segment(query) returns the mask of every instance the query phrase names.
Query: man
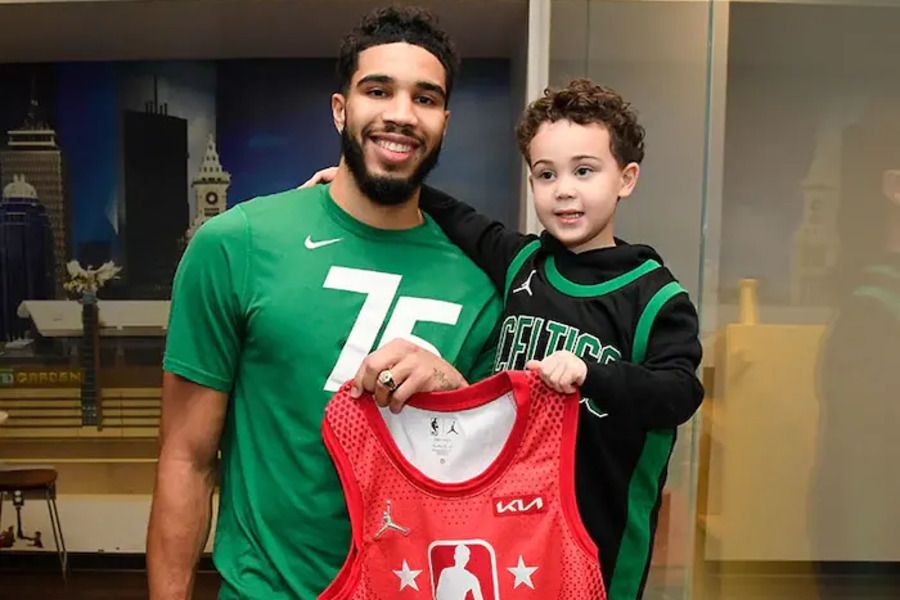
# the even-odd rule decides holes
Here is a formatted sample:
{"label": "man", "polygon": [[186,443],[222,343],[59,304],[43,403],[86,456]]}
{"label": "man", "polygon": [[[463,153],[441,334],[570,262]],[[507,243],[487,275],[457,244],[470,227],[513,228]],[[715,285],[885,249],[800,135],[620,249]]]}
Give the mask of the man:
{"label": "man", "polygon": [[[349,530],[342,491],[319,434],[324,405],[342,382],[353,377],[365,355],[378,347],[395,356],[383,384],[391,389],[390,375],[416,388],[435,390],[456,387],[490,373],[494,330],[501,306],[489,281],[418,208],[420,184],[437,161],[449,114],[447,106],[458,61],[452,43],[426,12],[409,8],[376,10],[344,39],[338,66],[342,88],[331,98],[334,124],[341,136],[342,159],[332,185],[285,192],[247,202],[206,223],[193,238],[176,275],[164,368],[160,457],[148,537],[148,565],[151,599],[189,598],[195,566],[207,538],[218,448],[222,453],[220,505],[213,560],[223,579],[220,598],[313,598],[327,586],[348,554]],[[456,365],[458,372],[432,352]]]}

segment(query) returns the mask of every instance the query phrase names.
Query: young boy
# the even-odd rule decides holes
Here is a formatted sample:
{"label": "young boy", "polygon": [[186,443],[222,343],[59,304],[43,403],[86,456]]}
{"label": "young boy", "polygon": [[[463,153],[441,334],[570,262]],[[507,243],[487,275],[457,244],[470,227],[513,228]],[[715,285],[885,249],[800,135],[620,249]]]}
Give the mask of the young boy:
{"label": "young boy", "polygon": [[582,520],[598,547],[605,586],[610,600],[640,599],[646,581],[658,513],[677,426],[689,420],[700,404],[704,391],[695,374],[701,358],[696,311],[686,293],[650,246],[629,244],[614,237],[614,215],[620,201],[633,193],[644,154],[644,131],[630,107],[616,92],[578,79],[560,90],[548,90],[527,108],[516,131],[521,152],[528,163],[537,216],[546,230],[539,236],[523,235],[509,230],[441,192],[424,186],[419,204],[486,273],[504,294],[505,307],[494,371],[536,369],[549,386],[567,393],[580,386],[582,397],[576,455],[576,494]]}
{"label": "young boy", "polygon": [[690,419],[702,401],[704,391],[695,373],[701,359],[697,314],[686,293],[650,246],[629,244],[614,237],[614,216],[621,200],[631,194],[637,182],[644,153],[644,130],[631,108],[618,93],[585,80],[575,80],[563,89],[549,91],[528,106],[517,128],[518,145],[528,164],[537,217],[546,230],[538,237],[515,233],[436,190],[425,188],[420,203],[455,243],[483,269],[504,294],[505,308],[494,370],[537,368],[546,384],[565,393],[581,387],[582,407],[576,450],[576,494],[582,519],[598,548],[609,600],[639,599],[645,584],[668,461],[675,441],[676,427]]}

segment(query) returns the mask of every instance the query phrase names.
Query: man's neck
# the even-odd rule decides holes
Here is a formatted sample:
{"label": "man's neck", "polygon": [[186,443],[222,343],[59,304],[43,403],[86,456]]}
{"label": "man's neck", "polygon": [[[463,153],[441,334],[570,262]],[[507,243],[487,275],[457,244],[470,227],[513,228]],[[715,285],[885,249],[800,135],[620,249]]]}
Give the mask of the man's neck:
{"label": "man's neck", "polygon": [[409,200],[401,204],[391,206],[387,206],[376,203],[361,191],[355,179],[342,159],[330,189],[331,196],[337,205],[357,220],[374,228],[390,230],[400,230],[413,228],[421,224],[423,220],[418,204],[420,190],[417,190]]}

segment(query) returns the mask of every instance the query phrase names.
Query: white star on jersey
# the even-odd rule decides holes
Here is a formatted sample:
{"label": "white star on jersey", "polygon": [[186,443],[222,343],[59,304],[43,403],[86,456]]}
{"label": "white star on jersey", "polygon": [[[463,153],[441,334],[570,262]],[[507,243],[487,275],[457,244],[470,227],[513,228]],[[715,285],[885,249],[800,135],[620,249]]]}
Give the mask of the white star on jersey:
{"label": "white star on jersey", "polygon": [[394,570],[393,573],[400,578],[400,592],[406,587],[410,587],[417,591],[420,591],[416,582],[416,578],[423,570],[412,570],[410,569],[406,560],[404,559],[401,570]]}
{"label": "white star on jersey", "polygon": [[533,590],[535,589],[531,577],[538,567],[529,567],[525,565],[522,555],[519,556],[519,557],[517,566],[507,568],[509,572],[513,574],[515,578],[514,585],[514,590],[522,584],[526,585]]}

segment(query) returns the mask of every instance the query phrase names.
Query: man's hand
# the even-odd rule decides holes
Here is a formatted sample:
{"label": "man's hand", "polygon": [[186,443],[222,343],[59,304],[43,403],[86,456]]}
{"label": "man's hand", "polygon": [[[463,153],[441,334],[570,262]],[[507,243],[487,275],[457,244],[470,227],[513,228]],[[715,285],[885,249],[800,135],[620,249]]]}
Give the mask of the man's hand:
{"label": "man's hand", "polygon": [[322,169],[316,172],[311,178],[301,185],[298,189],[304,189],[312,187],[319,184],[329,183],[333,181],[336,175],[338,168],[336,167],[327,167],[329,168]]}
{"label": "man's hand", "polygon": [[587,366],[583,360],[573,353],[566,351],[557,351],[541,361],[531,360],[526,365],[526,369],[537,371],[544,383],[558,392],[568,394],[576,392],[576,386],[580,387],[584,383],[587,373]]}
{"label": "man's hand", "polygon": [[[403,339],[395,339],[365,358],[355,376],[351,390],[351,396],[358,397],[364,391],[372,393],[378,405],[382,407],[390,406],[391,412],[398,413],[406,401],[415,393],[453,390],[468,385],[463,376],[450,364],[438,356],[413,343]],[[379,374],[388,369],[397,387],[392,391],[379,381]]]}

